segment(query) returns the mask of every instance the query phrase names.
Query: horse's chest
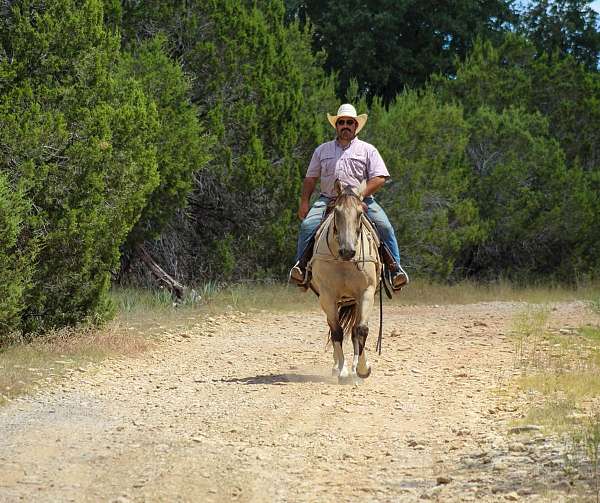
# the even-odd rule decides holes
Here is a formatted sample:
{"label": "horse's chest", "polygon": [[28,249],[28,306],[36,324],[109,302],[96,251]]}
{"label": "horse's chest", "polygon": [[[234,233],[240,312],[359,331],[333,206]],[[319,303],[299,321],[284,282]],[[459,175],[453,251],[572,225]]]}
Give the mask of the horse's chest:
{"label": "horse's chest", "polygon": [[370,278],[376,276],[374,271],[369,270],[374,268],[374,264],[370,263],[366,263],[333,261],[316,261],[313,265],[313,277],[320,289],[327,289],[335,292],[340,296],[346,296],[355,295],[359,292],[364,291],[370,284]]}

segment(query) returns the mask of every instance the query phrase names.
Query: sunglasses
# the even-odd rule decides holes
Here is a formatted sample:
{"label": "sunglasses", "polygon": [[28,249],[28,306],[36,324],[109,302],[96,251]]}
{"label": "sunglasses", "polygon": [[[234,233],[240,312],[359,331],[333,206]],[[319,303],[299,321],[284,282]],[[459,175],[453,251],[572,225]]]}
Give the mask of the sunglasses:
{"label": "sunglasses", "polygon": [[344,120],[345,119],[341,119],[336,122],[336,123],[338,126],[342,126],[346,125],[351,126],[355,124],[355,120],[354,119],[350,119]]}

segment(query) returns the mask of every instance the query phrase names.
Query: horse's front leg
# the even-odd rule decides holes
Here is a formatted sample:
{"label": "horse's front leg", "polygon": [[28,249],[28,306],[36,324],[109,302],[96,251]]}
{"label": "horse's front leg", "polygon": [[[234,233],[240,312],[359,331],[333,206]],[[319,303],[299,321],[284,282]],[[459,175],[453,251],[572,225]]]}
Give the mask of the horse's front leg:
{"label": "horse's front leg", "polygon": [[352,369],[352,376],[356,375],[361,378],[366,378],[370,376],[371,372],[371,368],[366,356],[365,347],[369,331],[368,324],[369,317],[371,312],[374,300],[374,288],[370,287],[364,293],[357,306],[359,311],[356,323],[352,330],[352,338],[354,353]]}
{"label": "horse's front leg", "polygon": [[334,364],[332,370],[332,375],[336,377],[343,378],[348,377],[348,371],[345,365],[342,343],[343,343],[343,330],[339,323],[337,304],[334,298],[328,298],[328,296],[322,292],[319,299],[321,306],[327,317],[327,321],[330,328],[333,351],[333,358]]}

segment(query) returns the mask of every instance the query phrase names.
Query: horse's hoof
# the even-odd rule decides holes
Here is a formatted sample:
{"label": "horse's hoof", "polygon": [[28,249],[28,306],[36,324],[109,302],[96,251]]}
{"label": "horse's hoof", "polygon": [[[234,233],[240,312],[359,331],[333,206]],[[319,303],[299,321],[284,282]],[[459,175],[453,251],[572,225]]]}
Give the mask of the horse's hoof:
{"label": "horse's hoof", "polygon": [[359,370],[357,368],[357,374],[360,378],[364,379],[368,378],[371,374],[372,369],[369,365],[367,372],[365,374],[361,374]]}

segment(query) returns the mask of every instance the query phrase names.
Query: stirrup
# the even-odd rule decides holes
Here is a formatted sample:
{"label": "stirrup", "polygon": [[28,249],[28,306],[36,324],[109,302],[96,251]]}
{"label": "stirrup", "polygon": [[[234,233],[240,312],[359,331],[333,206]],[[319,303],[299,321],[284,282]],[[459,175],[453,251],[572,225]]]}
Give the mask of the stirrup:
{"label": "stirrup", "polygon": [[307,280],[307,273],[305,272],[303,273],[298,261],[291,269],[288,276],[288,282],[295,284],[299,287],[304,289],[305,291],[308,289]]}

